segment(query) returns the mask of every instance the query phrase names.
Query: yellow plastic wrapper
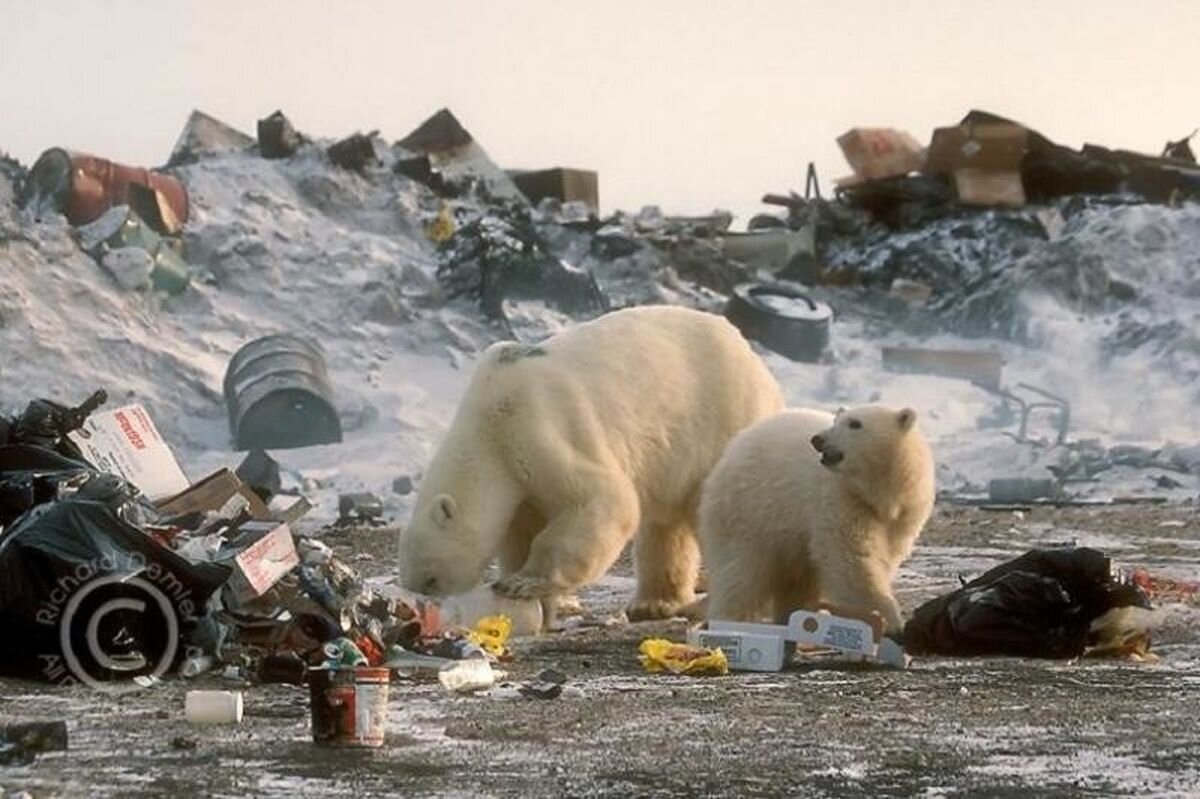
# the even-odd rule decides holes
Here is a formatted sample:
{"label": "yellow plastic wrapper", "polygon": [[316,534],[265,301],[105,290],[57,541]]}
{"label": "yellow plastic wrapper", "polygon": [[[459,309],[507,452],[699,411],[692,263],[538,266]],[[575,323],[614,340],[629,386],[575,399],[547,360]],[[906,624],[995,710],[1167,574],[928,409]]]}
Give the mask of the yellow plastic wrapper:
{"label": "yellow plastic wrapper", "polygon": [[430,239],[437,244],[441,244],[450,239],[455,231],[455,225],[448,206],[443,206],[435,219],[427,228],[426,232]]}
{"label": "yellow plastic wrapper", "polygon": [[728,674],[728,664],[724,652],[719,649],[707,649],[686,644],[676,643],[663,639],[646,639],[639,644],[640,660],[646,671],[653,673],[664,672],[697,676],[716,676]]}
{"label": "yellow plastic wrapper", "polygon": [[468,640],[484,649],[488,653],[498,658],[503,657],[507,651],[505,645],[512,631],[512,620],[506,615],[494,615],[480,618],[467,635]]}

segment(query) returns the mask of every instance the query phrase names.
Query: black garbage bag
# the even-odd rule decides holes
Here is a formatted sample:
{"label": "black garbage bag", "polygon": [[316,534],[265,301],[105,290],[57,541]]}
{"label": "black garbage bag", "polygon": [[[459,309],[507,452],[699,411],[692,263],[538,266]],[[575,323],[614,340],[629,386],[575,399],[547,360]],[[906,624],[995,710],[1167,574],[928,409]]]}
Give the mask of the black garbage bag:
{"label": "black garbage bag", "polygon": [[904,646],[909,654],[978,655],[1004,655],[1053,658],[1068,658],[1081,656],[1089,645],[1092,622],[1114,608],[1151,606],[1145,594],[1136,585],[1116,579],[1109,558],[1098,550],[1080,547],[1035,549],[990,570],[950,594],[936,598],[919,607],[904,628]]}
{"label": "black garbage bag", "polygon": [[11,444],[22,444],[50,449],[68,457],[82,460],[81,451],[66,435],[80,428],[91,414],[108,399],[105,390],[98,390],[77,407],[72,408],[47,399],[36,399],[30,402],[20,416],[0,425],[0,445]]}
{"label": "black garbage bag", "polygon": [[126,522],[105,502],[74,499],[40,505],[0,532],[0,667],[0,673],[43,679],[58,683],[88,681],[97,683],[165,673],[185,654],[182,642],[203,618],[208,598],[229,578],[229,568],[216,564],[193,564]]}
{"label": "black garbage bag", "polygon": [[159,517],[158,511],[142,497],[137,488],[118,476],[99,472],[82,460],[68,457],[46,447],[19,444],[0,447],[0,527],[7,525],[38,505],[70,498],[104,503],[126,522],[136,526]]}

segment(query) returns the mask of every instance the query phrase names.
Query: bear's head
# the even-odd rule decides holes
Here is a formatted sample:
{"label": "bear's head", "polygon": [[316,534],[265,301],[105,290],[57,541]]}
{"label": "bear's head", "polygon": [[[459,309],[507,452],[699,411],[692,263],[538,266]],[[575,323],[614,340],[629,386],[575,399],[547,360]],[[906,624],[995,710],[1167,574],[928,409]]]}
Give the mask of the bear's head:
{"label": "bear's head", "polygon": [[811,438],[812,446],[820,453],[822,465],[847,477],[875,480],[892,475],[905,457],[905,444],[910,436],[920,436],[916,429],[916,412],[910,408],[896,409],[878,405],[866,405],[838,411],[832,426]]}
{"label": "bear's head", "polygon": [[481,540],[481,534],[467,519],[452,496],[439,493],[426,503],[418,502],[410,524],[402,531],[400,538],[400,562],[401,582],[407,589],[429,595],[450,595],[468,591],[482,581],[489,557],[490,549]]}

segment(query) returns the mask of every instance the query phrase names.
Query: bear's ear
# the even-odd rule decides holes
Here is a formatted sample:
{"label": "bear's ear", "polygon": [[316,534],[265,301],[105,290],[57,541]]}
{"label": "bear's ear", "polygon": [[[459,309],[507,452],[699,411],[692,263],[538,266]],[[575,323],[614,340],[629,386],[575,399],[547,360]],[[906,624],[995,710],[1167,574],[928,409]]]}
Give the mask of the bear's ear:
{"label": "bear's ear", "polygon": [[450,495],[442,494],[435,498],[432,511],[435,524],[444,528],[450,524],[458,512],[457,506],[454,500]]}
{"label": "bear's ear", "polygon": [[910,408],[904,408],[898,412],[897,417],[901,429],[905,431],[909,430],[913,425],[916,418],[916,414],[914,410]]}

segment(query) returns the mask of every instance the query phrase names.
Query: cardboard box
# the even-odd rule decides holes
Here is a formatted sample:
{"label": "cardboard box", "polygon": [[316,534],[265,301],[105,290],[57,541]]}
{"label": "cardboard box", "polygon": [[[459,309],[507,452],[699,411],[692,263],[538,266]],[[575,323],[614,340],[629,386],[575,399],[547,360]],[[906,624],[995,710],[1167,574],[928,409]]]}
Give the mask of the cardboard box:
{"label": "cardboard box", "polygon": [[246,500],[252,519],[264,521],[274,518],[267,506],[257,494],[247,486],[229,468],[222,468],[177,494],[157,503],[159,509],[170,515],[180,515],[197,512],[219,511],[232,497],[240,495]]}
{"label": "cardboard box", "polygon": [[959,169],[953,173],[959,202],[965,205],[993,207],[1021,207],[1027,202],[1020,172],[991,171],[978,169]]}
{"label": "cardboard box", "polygon": [[290,529],[287,524],[278,524],[270,522],[249,522],[239,527],[240,535],[233,542],[234,547],[244,547],[234,558],[235,569],[229,583],[238,599],[248,600],[261,596],[300,563]]}
{"label": "cardboard box", "polygon": [[544,170],[530,171],[509,170],[508,174],[524,195],[534,204],[547,197],[553,197],[563,202],[581,201],[587,204],[595,214],[599,212],[598,191],[598,175],[595,171],[566,168],[553,168]]}
{"label": "cardboard box", "polygon": [[919,142],[908,133],[890,128],[855,128],[837,138],[837,142],[856,176],[865,179],[875,179],[899,176],[921,170],[924,164],[924,151]]}
{"label": "cardboard box", "polygon": [[727,632],[712,630],[696,630],[694,635],[689,635],[688,643],[710,649],[721,649],[725,654],[730,669],[737,671],[780,671],[784,666],[787,654],[786,640],[778,635],[764,635],[751,633]]}
{"label": "cardboard box", "polygon": [[898,643],[882,635],[882,620],[873,616],[870,620],[854,615],[837,615],[827,610],[816,611],[798,610],[789,615],[787,625],[710,620],[705,629],[693,628],[687,634],[688,644],[723,649],[731,669],[745,671],[779,671],[786,663],[790,644],[832,649],[852,659],[905,668],[910,660]]}
{"label": "cardboard box", "polygon": [[189,481],[148,414],[139,403],[107,411],[99,411],[92,414],[80,429],[70,433],[69,437],[81,450],[85,458],[99,470],[121,476],[139,489],[146,497],[155,502],[179,493],[188,488]]}
{"label": "cardboard box", "polygon": [[1002,123],[984,123],[935,129],[926,158],[924,171],[929,174],[949,174],[961,169],[979,169],[1010,172],[1017,171],[1027,150],[1028,142],[1028,130],[1019,125]]}

